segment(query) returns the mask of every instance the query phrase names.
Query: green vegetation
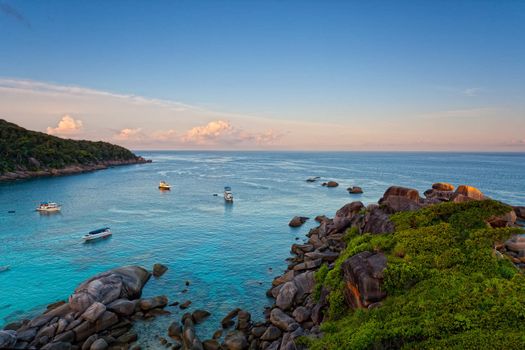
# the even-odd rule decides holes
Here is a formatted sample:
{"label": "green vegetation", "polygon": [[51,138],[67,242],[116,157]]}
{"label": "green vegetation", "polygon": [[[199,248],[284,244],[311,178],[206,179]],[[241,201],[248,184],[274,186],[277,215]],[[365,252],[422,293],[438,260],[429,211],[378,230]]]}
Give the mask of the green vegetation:
{"label": "green vegetation", "polygon": [[122,147],[103,142],[79,141],[64,139],[38,132],[27,130],[4,120],[0,119],[0,174],[16,170],[28,170],[33,171],[51,168],[59,169],[71,165],[81,165],[96,164],[102,161],[131,160],[138,158],[132,152]]}
{"label": "green vegetation", "polygon": [[[525,347],[525,277],[508,259],[496,256],[493,249],[494,243],[503,241],[515,233],[524,233],[519,229],[507,228],[495,229],[488,226],[485,221],[492,216],[507,213],[510,208],[496,201],[487,200],[462,203],[446,203],[433,206],[414,212],[404,212],[393,215],[392,219],[396,225],[396,232],[392,234],[374,235],[358,235],[354,230],[348,233],[348,245],[333,269],[322,268],[316,275],[316,283],[322,283],[331,290],[328,300],[337,304],[328,311],[330,320],[322,324],[324,335],[320,340],[301,339],[313,350],[340,349],[373,349],[392,348],[415,349],[504,349]],[[388,264],[384,274],[384,287],[389,295],[383,302],[383,306],[369,310],[347,310],[341,307],[342,281],[340,265],[349,257],[364,250],[383,251],[387,256]]]}

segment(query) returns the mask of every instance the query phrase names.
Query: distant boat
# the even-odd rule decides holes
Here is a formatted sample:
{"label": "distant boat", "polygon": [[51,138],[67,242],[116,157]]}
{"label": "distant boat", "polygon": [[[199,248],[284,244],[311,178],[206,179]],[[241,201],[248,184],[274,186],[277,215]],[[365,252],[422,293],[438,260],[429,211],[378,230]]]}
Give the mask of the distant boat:
{"label": "distant boat", "polygon": [[39,206],[36,209],[36,211],[43,212],[56,212],[61,210],[61,206],[59,204],[52,202],[41,202]]}
{"label": "distant boat", "polygon": [[9,270],[10,268],[10,266],[8,265],[4,266],[0,266],[0,272],[4,272]]}
{"label": "distant boat", "polygon": [[166,182],[165,181],[161,181],[159,185],[159,189],[164,190],[169,190],[171,189],[171,185],[170,185]]}
{"label": "distant boat", "polygon": [[225,201],[229,202],[233,202],[233,194],[231,190],[231,187],[226,186],[224,189],[224,197]]}
{"label": "distant boat", "polygon": [[106,238],[112,235],[112,232],[111,232],[109,227],[104,227],[106,228],[101,228],[90,232],[87,234],[83,236],[84,241],[90,241],[99,239]]}

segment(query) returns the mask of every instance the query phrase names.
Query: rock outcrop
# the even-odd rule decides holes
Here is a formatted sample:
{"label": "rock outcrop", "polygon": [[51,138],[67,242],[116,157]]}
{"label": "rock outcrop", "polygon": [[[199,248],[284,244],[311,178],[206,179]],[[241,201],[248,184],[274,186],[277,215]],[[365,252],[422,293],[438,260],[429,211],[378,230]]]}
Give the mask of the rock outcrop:
{"label": "rock outcrop", "polygon": [[69,298],[69,302],[60,302],[51,304],[45,312],[31,320],[25,321],[16,325],[13,330],[0,330],[0,348],[35,349],[105,349],[109,347],[127,348],[137,340],[137,335],[131,329],[133,319],[154,317],[167,303],[167,298],[162,296],[149,299],[140,300],[142,289],[150,277],[150,273],[142,267],[134,266],[126,266],[101,273],[80,284]]}
{"label": "rock outcrop", "polygon": [[296,216],[287,224],[291,227],[299,227],[303,225],[309,218],[308,217]]}

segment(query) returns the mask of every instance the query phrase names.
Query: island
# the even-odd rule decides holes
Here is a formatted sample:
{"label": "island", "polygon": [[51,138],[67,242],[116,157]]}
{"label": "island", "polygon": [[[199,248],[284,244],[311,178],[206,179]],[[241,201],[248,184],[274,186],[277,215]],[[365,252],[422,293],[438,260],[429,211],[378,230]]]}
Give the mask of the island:
{"label": "island", "polygon": [[39,132],[28,130],[0,118],[0,181],[5,181],[47,176],[54,176],[67,175],[103,169],[113,166],[146,163],[150,161],[136,155],[126,148],[105,142],[100,141],[96,142],[92,141],[65,139]]}

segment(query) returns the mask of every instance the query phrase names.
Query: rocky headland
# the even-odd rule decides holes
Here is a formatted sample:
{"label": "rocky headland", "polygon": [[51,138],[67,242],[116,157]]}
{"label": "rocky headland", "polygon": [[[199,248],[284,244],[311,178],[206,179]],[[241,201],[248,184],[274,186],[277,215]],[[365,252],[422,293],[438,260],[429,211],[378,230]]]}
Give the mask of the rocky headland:
{"label": "rocky headland", "polygon": [[96,142],[92,141],[65,139],[39,132],[28,130],[10,122],[0,119],[0,181],[9,181],[39,177],[68,175],[104,169],[115,166],[146,163],[151,162],[123,147],[105,142],[100,141]]}
{"label": "rocky headland", "polygon": [[[210,314],[207,310],[196,310],[172,321],[164,334],[158,334],[159,347],[168,349],[289,350],[307,349],[400,348],[405,344],[419,344],[421,348],[443,348],[439,334],[419,338],[404,334],[391,335],[389,329],[374,328],[381,336],[365,336],[361,343],[353,343],[354,331],[367,322],[366,316],[397,304],[394,299],[420,281],[438,276],[444,265],[453,275],[455,266],[468,268],[473,255],[478,259],[473,266],[482,270],[491,278],[523,279],[522,270],[525,266],[525,239],[520,235],[519,220],[525,220],[525,208],[509,206],[488,198],[474,187],[464,185],[457,187],[444,183],[436,183],[421,196],[416,189],[394,186],[388,188],[377,204],[366,205],[359,201],[348,203],[337,211],[333,218],[319,216],[314,219],[320,224],[308,232],[303,243],[292,244],[287,270],[272,281],[272,286],[267,293],[275,302],[264,310],[264,320],[254,320],[248,311],[237,308],[226,314],[210,339],[200,340],[194,326],[205,321]],[[192,301],[170,303],[165,295],[141,300],[141,291],[151,274],[142,267],[129,266],[102,273],[82,283],[66,302],[51,304],[43,314],[33,319],[9,324],[0,333],[0,348],[31,349],[73,349],[92,350],[115,349],[140,349],[137,340],[138,336],[132,329],[133,322],[170,313],[162,309],[168,305],[186,309]],[[482,326],[495,331],[496,345],[502,322],[498,319],[485,322]],[[352,320],[352,316],[362,318],[353,327],[337,323],[339,319]],[[167,267],[156,263],[152,275],[161,278]],[[455,338],[458,334],[463,335],[470,329],[454,326],[456,321],[451,321]],[[289,223],[293,228],[302,225],[308,218],[296,217]],[[503,316],[500,311],[494,317],[508,319],[512,313],[509,308]],[[513,334],[506,332],[502,341],[511,341]],[[456,248],[459,238],[452,235],[459,233],[464,241]],[[486,316],[477,314],[469,323]],[[476,312],[486,312],[478,306],[473,305]],[[384,304],[390,297],[394,297],[393,303]],[[427,254],[437,248],[437,256]],[[485,291],[493,299],[493,289]],[[506,305],[516,298],[501,301]],[[427,311],[419,306],[421,315]],[[424,335],[424,330],[412,329]],[[404,316],[401,312],[397,317],[402,320]],[[415,269],[421,265],[423,273]],[[514,316],[520,323],[519,313]],[[356,309],[367,313],[355,313]]]}

